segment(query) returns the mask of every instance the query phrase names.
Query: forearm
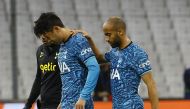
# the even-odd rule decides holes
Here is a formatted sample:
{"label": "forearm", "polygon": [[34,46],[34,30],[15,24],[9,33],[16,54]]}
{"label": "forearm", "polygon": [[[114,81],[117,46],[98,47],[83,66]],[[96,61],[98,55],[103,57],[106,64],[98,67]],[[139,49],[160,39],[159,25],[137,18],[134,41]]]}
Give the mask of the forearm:
{"label": "forearm", "polygon": [[88,100],[91,96],[91,94],[95,87],[99,76],[99,73],[100,69],[98,64],[95,58],[96,57],[89,57],[91,58],[86,60],[88,61],[85,62],[86,67],[87,65],[88,70],[88,74],[86,82],[84,87],[80,95],[80,98],[84,100]]}
{"label": "forearm", "polygon": [[40,81],[36,78],[33,84],[29,97],[25,105],[27,107],[31,107],[32,105],[35,101],[39,95],[40,93]]}
{"label": "forearm", "polygon": [[61,109],[61,102],[60,102],[57,108],[57,109]]}
{"label": "forearm", "polygon": [[150,99],[152,109],[159,109],[159,101],[157,91],[155,84],[156,83],[152,83],[151,87],[148,88],[149,99]]}
{"label": "forearm", "polygon": [[142,74],[142,78],[144,82],[147,86],[149,98],[151,103],[151,107],[153,107],[150,109],[159,109],[159,101],[157,91],[156,84],[152,76],[151,70],[150,72],[148,72],[143,75]]}
{"label": "forearm", "polygon": [[92,49],[95,54],[96,58],[98,61],[98,63],[103,63],[107,60],[105,60],[103,55],[96,46],[94,42],[91,37],[87,37],[89,43]]}
{"label": "forearm", "polygon": [[32,105],[36,100],[39,95],[40,95],[41,83],[41,70],[40,70],[38,61],[38,57],[40,54],[41,50],[40,49],[42,48],[39,47],[36,53],[37,65],[37,71],[35,79],[33,84],[32,87],[29,97],[25,105],[25,107],[26,109],[30,109]]}

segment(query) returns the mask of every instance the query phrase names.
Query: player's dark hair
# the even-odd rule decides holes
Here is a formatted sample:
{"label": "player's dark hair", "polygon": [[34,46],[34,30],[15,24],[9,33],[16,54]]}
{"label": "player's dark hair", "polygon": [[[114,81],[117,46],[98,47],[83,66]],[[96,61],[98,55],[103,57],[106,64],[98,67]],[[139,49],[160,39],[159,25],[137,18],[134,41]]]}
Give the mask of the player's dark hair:
{"label": "player's dark hair", "polygon": [[35,35],[39,38],[40,38],[40,37],[43,33],[52,31],[53,27],[55,26],[59,26],[64,28],[65,27],[61,20],[55,13],[51,12],[46,12],[48,13],[42,13],[38,19],[33,23],[35,23],[34,30]]}

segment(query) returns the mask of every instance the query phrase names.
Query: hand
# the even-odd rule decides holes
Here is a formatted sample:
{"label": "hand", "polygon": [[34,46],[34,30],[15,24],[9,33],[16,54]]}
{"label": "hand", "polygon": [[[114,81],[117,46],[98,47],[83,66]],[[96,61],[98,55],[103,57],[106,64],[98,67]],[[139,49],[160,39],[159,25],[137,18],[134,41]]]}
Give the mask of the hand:
{"label": "hand", "polygon": [[26,106],[22,109],[31,109],[32,106],[24,105]]}
{"label": "hand", "polygon": [[87,32],[83,30],[73,30],[75,34],[79,32],[81,32],[85,38],[86,37],[88,39],[90,39],[91,38],[88,33],[89,32]]}
{"label": "hand", "polygon": [[85,105],[86,101],[79,98],[79,99],[75,105],[75,109],[85,109]]}
{"label": "hand", "polygon": [[57,109],[61,109],[61,103],[60,103],[57,108]]}

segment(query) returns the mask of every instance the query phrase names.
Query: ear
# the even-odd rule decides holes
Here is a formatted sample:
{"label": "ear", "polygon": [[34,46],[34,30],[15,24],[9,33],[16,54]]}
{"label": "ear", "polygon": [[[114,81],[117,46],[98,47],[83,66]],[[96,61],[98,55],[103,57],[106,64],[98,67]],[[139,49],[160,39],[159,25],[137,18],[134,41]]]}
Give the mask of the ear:
{"label": "ear", "polygon": [[60,28],[59,26],[53,26],[53,31],[57,32],[61,29]]}
{"label": "ear", "polygon": [[118,33],[119,36],[123,36],[124,35],[123,31],[119,29],[117,33]]}

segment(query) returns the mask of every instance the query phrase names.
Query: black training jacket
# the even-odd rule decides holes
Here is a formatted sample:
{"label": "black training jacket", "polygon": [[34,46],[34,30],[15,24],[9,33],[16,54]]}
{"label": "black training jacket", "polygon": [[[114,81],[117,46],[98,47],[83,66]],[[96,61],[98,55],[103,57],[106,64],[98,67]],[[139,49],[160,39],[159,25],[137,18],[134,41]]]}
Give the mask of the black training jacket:
{"label": "black training jacket", "polygon": [[36,54],[37,60],[37,72],[36,77],[34,81],[30,95],[25,105],[25,108],[31,109],[30,108],[34,102],[35,102],[39,95],[40,95],[41,99],[41,105],[44,109],[45,108],[57,107],[60,102],[61,96],[61,79],[59,73],[60,73],[58,64],[57,63],[58,54],[59,50],[59,45],[48,45],[42,44],[38,49]]}

